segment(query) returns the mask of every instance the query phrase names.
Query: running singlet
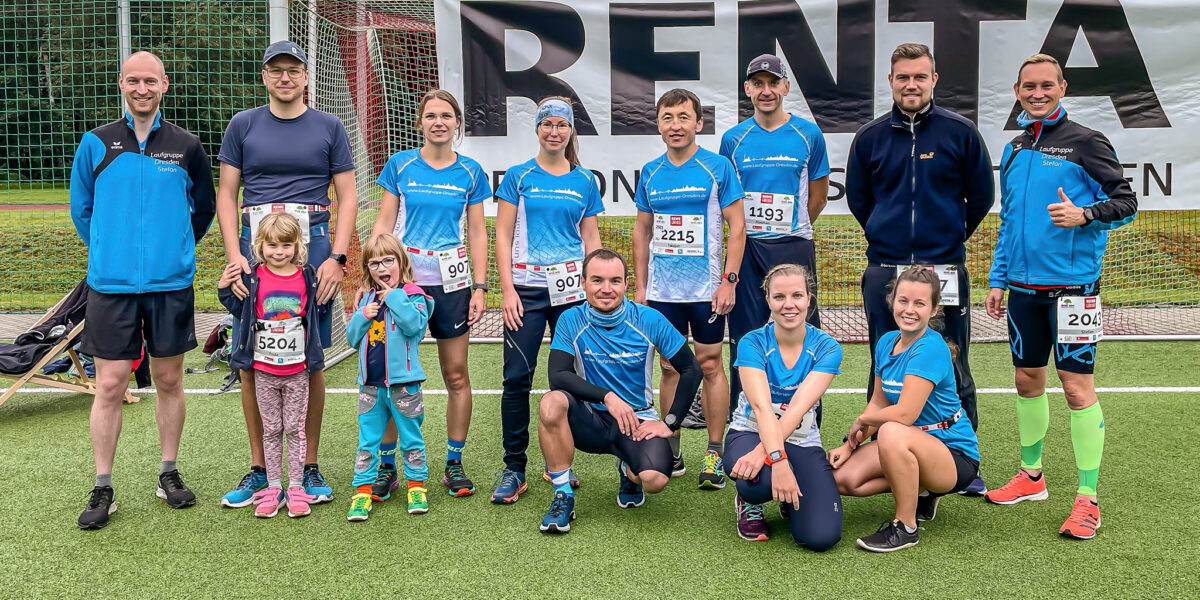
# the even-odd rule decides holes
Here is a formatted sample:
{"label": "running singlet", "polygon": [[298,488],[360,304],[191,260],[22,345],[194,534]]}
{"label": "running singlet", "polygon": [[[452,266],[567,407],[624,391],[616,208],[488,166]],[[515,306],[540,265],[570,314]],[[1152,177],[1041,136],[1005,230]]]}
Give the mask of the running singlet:
{"label": "running singlet", "polygon": [[[743,336],[737,347],[737,360],[734,366],[754,368],[765,371],[771,395],[771,402],[775,405],[787,404],[793,400],[796,391],[811,372],[839,374],[843,353],[841,346],[828,334],[810,324],[806,324],[804,345],[799,357],[791,368],[787,367],[779,351],[774,322],[770,323]],[[751,420],[752,408],[742,391],[729,428],[741,431],[757,431],[757,424]],[[815,421],[815,414],[820,401],[808,410],[812,418],[807,417],[802,422],[811,422],[808,432],[783,432],[783,438],[796,437],[803,439],[802,447],[821,447],[820,431]]]}
{"label": "running singlet", "polygon": [[[792,196],[791,208],[790,232],[767,232],[760,226],[755,228],[753,219],[748,215],[747,236],[763,239],[790,237],[813,238],[813,232],[808,213],[809,182],[830,175],[824,139],[820,130],[814,123],[792,115],[787,123],[773,131],[764,130],[753,117],[726,131],[722,137],[720,153],[732,162],[742,186],[748,194],[767,193],[776,196]],[[767,203],[756,209],[771,208]]]}
{"label": "running singlet", "polygon": [[409,252],[418,286],[439,286],[443,284],[438,255],[428,252],[451,250],[463,246],[463,227],[467,206],[481,203],[491,196],[490,185],[480,165],[473,159],[460,155],[454,164],[440,169],[434,169],[420,157],[419,148],[393,154],[379,175],[377,184],[400,199],[394,233],[405,247],[419,251]]}
{"label": "running singlet", "polygon": [[583,259],[585,255],[579,225],[583,218],[595,216],[603,212],[604,208],[595,176],[586,169],[576,166],[569,173],[559,176],[553,175],[540,168],[535,158],[507,170],[495,195],[501,200],[518,207],[512,248],[513,284],[535,287],[547,287],[545,272],[532,266],[544,267]]}
{"label": "running singlet", "polygon": [[[663,315],[654,309],[625,300],[622,316],[615,326],[608,329],[593,322],[586,303],[567,310],[560,316],[550,350],[560,350],[574,356],[576,373],[590,383],[613,392],[632,407],[640,420],[661,420],[653,404],[653,382],[651,378],[655,359],[654,348],[667,357],[673,357],[687,341]],[[608,411],[606,405],[591,403],[598,410]]]}
{"label": "running singlet", "polygon": [[[903,352],[893,355],[892,351],[900,335],[899,330],[884,334],[879,340],[875,349],[875,375],[880,379],[885,398],[895,405],[899,400],[906,375],[915,375],[934,383],[934,388],[914,424],[918,426],[935,424],[946,420],[961,410],[950,351],[940,333],[928,328],[924,335]],[[964,412],[949,429],[932,429],[926,432],[942,441],[947,447],[959,450],[972,459],[979,460],[978,441],[969,421]]]}
{"label": "running singlet", "polygon": [[[277,276],[265,266],[260,264],[255,271],[259,279],[255,308],[257,319],[268,321],[281,321],[304,316],[307,299],[307,292],[303,272],[298,269],[292,276]],[[283,365],[275,365],[255,360],[253,369],[280,376],[291,375],[305,370],[307,364],[303,361],[295,364]],[[305,340],[302,336],[300,340],[302,348]]]}
{"label": "running singlet", "polygon": [[743,198],[742,188],[730,163],[726,158],[703,148],[698,148],[695,154],[681,166],[676,167],[663,155],[647,163],[642,169],[634,200],[638,210],[652,215],[655,222],[648,267],[647,300],[667,302],[709,302],[720,281],[722,271],[723,209]]}

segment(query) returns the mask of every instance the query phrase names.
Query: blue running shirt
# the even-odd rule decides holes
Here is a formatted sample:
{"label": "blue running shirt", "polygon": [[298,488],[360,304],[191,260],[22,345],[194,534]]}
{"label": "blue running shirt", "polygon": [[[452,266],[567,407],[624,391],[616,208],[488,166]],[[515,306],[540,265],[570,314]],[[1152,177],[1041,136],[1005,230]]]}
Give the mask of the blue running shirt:
{"label": "blue running shirt", "polygon": [[[428,251],[450,250],[463,245],[463,227],[467,206],[481,203],[492,195],[487,177],[477,162],[460,154],[454,164],[440,169],[433,169],[420,155],[418,148],[394,154],[388,161],[378,177],[377,184],[400,199],[394,233],[405,247]],[[437,257],[426,252],[410,253],[417,285],[423,286],[439,286],[443,283]]]}
{"label": "blue running shirt", "polygon": [[[927,329],[924,335],[903,352],[893,355],[892,351],[900,335],[899,330],[884,334],[879,340],[875,349],[875,376],[880,378],[885,398],[894,405],[899,401],[904,380],[907,375],[915,375],[934,383],[934,387],[914,425],[929,425],[946,420],[960,410],[961,404],[958,395],[950,350],[941,335],[932,329]],[[931,430],[927,432],[942,441],[947,447],[959,450],[974,460],[979,460],[978,440],[965,413],[948,429]]]}
{"label": "blue running shirt", "polygon": [[[843,353],[841,346],[828,334],[810,324],[805,324],[805,340],[800,356],[790,368],[786,366],[779,351],[774,322],[768,324],[745,335],[738,344],[736,367],[749,367],[764,371],[769,385],[772,403],[778,405],[790,403],[805,378],[812,372],[839,374]],[[730,426],[731,430],[748,431],[758,431],[756,423],[749,421],[753,410],[743,391],[739,396]],[[795,432],[805,439],[801,447],[821,447],[820,432],[814,417],[820,403],[819,399],[809,411],[801,425],[806,421],[812,423],[807,432]],[[792,436],[794,432],[783,432],[784,439]]]}
{"label": "blue running shirt", "polygon": [[670,162],[665,154],[647,163],[641,170],[634,201],[639,211],[656,215],[698,215],[702,217],[703,255],[669,255],[655,252],[657,241],[651,240],[646,300],[681,303],[688,302],[709,302],[719,285],[723,267],[723,219],[721,211],[743,197],[743,190],[730,163],[725,157],[699,147],[691,159],[677,167]]}
{"label": "blue running shirt", "polygon": [[731,161],[746,192],[794,195],[795,200],[790,233],[767,232],[747,224],[747,236],[763,239],[794,237],[812,239],[813,232],[808,213],[809,182],[828,176],[830,172],[824,139],[817,125],[807,120],[792,115],[787,123],[773,131],[764,130],[753,117],[724,132],[719,153]]}
{"label": "blue running shirt", "polygon": [[[574,356],[576,373],[592,384],[613,392],[635,410],[640,420],[661,420],[653,405],[653,384],[654,348],[667,357],[674,356],[687,341],[656,309],[625,300],[625,317],[614,327],[606,329],[593,324],[588,318],[588,304],[576,306],[564,312],[559,319],[550,350],[560,350]],[[597,410],[608,410],[603,404],[592,403]]]}
{"label": "blue running shirt", "polygon": [[595,175],[587,169],[577,166],[568,173],[560,176],[553,175],[540,168],[535,158],[507,170],[495,195],[501,200],[518,207],[512,249],[513,285],[547,287],[545,272],[525,268],[519,265],[547,266],[584,259],[584,246],[579,227],[583,218],[595,216],[605,211]]}

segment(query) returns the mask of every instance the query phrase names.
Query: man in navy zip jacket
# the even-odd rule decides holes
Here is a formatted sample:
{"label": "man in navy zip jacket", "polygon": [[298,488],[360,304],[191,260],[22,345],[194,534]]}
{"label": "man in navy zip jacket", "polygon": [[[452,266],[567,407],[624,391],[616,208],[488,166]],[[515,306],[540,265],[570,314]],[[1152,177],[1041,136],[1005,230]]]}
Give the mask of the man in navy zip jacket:
{"label": "man in navy zip jacket", "polygon": [[140,357],[144,341],[157,391],[156,413],[163,457],[156,493],[171,509],[194,505],[196,496],[184,485],[175,464],[185,416],[182,381],[184,353],[198,346],[193,329],[195,248],[213,220],[215,209],[211,164],[196,136],[162,119],[158,106],[169,85],[161,59],[148,52],[136,52],[124,61],[118,84],[129,110],[123,118],[85,133],[74,158],[70,189],[71,213],[77,232],[88,247],[86,327],[80,351],[95,357],[97,389],[89,420],[97,476],[87,506],[78,519],[79,528],[103,528],[116,510],[112,484],[112,466],[122,422],[122,404],[134,360]]}
{"label": "man in navy zip jacket", "polygon": [[[899,45],[892,54],[889,78],[894,99],[893,110],[862,127],[855,135],[847,162],[846,192],[849,208],[866,233],[868,265],[861,281],[871,349],[883,334],[898,328],[886,303],[887,287],[900,270],[912,265],[935,265],[943,284],[943,323],[938,328],[946,339],[959,347],[954,363],[956,380],[961,403],[974,428],[978,428],[975,387],[968,361],[970,334],[970,281],[965,265],[965,242],[983,220],[994,201],[992,165],[985,145],[973,122],[933,104],[932,93],[937,81],[934,59],[927,45],[911,43]],[[981,478],[966,490],[977,496],[984,491]],[[867,395],[875,385],[872,366]]]}

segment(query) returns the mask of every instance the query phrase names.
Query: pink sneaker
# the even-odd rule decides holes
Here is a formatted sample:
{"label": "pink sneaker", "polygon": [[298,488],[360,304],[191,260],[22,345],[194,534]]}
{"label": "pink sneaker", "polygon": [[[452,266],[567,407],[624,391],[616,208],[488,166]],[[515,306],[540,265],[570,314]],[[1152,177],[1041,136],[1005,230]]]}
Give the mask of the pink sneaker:
{"label": "pink sneaker", "polygon": [[252,500],[255,505],[255,516],[261,518],[273,518],[277,513],[281,503],[285,501],[286,496],[283,490],[278,487],[269,487],[255,493],[252,497]]}
{"label": "pink sneaker", "polygon": [[306,494],[304,488],[297,486],[290,486],[287,491],[287,504],[288,516],[293,518],[306,516],[311,513],[310,504],[314,500],[314,496]]}

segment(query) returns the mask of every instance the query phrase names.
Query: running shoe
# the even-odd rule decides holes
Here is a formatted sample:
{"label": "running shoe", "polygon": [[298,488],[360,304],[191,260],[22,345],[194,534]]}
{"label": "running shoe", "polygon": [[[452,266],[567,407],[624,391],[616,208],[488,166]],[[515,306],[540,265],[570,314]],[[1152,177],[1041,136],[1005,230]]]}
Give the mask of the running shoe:
{"label": "running shoe", "polygon": [[446,462],[443,484],[448,488],[448,494],[453,497],[463,497],[475,494],[475,488],[473,483],[465,474],[461,461],[455,460]]}
{"label": "running shoe", "polygon": [[1026,471],[1021,469],[1010,481],[1000,488],[991,490],[983,495],[988,502],[1001,505],[1010,505],[1029,500],[1044,500],[1048,498],[1048,493],[1044,473],[1035,482]]}
{"label": "running shoe", "polygon": [[576,514],[574,510],[574,496],[561,491],[557,491],[548,510],[539,527],[540,531],[544,533],[567,533],[570,529],[570,522],[576,518]]}
{"label": "running shoe", "polygon": [[400,486],[398,481],[395,465],[385,467],[381,466],[379,470],[375,481],[372,485],[371,492],[373,502],[382,502],[388,500],[393,492]]}
{"label": "running shoe", "polygon": [[750,541],[768,541],[768,532],[764,516],[763,504],[753,504],[743,501],[740,495],[735,495],[735,508],[737,515],[737,534],[743,539]]}
{"label": "running shoe", "polygon": [[958,494],[971,497],[978,497],[983,495],[989,491],[982,477],[978,475],[967,487],[959,491]]}
{"label": "running shoe", "polygon": [[682,455],[674,457],[671,475],[672,478],[680,477],[686,473],[686,467]]}
{"label": "running shoe", "polygon": [[372,499],[370,494],[362,493],[358,493],[352,496],[352,504],[347,514],[347,520],[353,522],[367,520],[372,507]]}
{"label": "running shoe", "polygon": [[[580,486],[580,482],[572,469],[569,474],[570,478],[569,483],[572,489],[578,489]],[[553,483],[552,479],[548,471],[548,467],[544,467],[543,474],[543,479],[548,483]]]}
{"label": "running shoe", "polygon": [[192,506],[196,503],[196,496],[183,482],[178,470],[172,470],[159,474],[159,482],[156,492],[156,496],[165,500],[169,508],[177,509]]}
{"label": "running shoe", "polygon": [[519,495],[523,493],[528,489],[528,485],[526,481],[525,474],[506,468],[498,474],[495,484],[495,489],[491,497],[491,502],[499,504],[511,504],[517,502]]}
{"label": "running shoe", "polygon": [[1070,515],[1066,521],[1060,529],[1060,535],[1070,538],[1083,540],[1092,539],[1096,534],[1096,530],[1101,526],[1101,519],[1098,504],[1085,497],[1077,497]]}
{"label": "running shoe", "polygon": [[706,452],[703,461],[698,483],[699,489],[721,489],[725,487],[726,483],[723,468],[723,461],[717,452],[711,450]]}
{"label": "running shoe", "polygon": [[918,496],[915,516],[918,521],[934,521],[941,496],[924,491]]}
{"label": "running shoe", "polygon": [[427,498],[427,489],[424,487],[409,487],[407,493],[408,505],[407,512],[410,514],[423,514],[429,512],[429,506]]}
{"label": "running shoe", "polygon": [[632,482],[626,475],[623,461],[618,459],[617,463],[619,476],[619,489],[617,497],[617,505],[622,508],[634,508],[639,507],[645,503],[645,494],[641,485]]}
{"label": "running shoe", "polygon": [[101,529],[108,524],[110,516],[116,512],[117,508],[114,498],[114,489],[109,486],[96,486],[89,494],[89,499],[84,510],[80,515],[77,521],[79,528],[86,530]]}
{"label": "running shoe", "polygon": [[286,502],[286,495],[283,489],[276,487],[269,487],[255,493],[253,497],[253,501],[255,505],[255,516],[261,518],[272,518],[278,513],[280,506]]}
{"label": "running shoe", "polygon": [[311,463],[304,466],[303,477],[303,486],[307,494],[313,497],[312,503],[322,503],[331,501],[333,498],[333,492],[331,487],[327,484],[316,463]]}
{"label": "running shoe", "polygon": [[221,500],[221,505],[232,508],[239,508],[248,506],[253,503],[253,494],[267,487],[268,481],[264,470],[254,468],[244,476],[236,488],[224,495]]}
{"label": "running shoe", "polygon": [[313,498],[305,493],[304,489],[299,486],[290,486],[287,490],[286,504],[287,503],[288,516],[294,518],[306,516],[311,513],[310,504]]}
{"label": "running shoe", "polygon": [[869,536],[857,538],[857,545],[868,551],[884,553],[900,550],[917,545],[918,541],[918,531],[910,533],[906,531],[904,526],[897,520],[883,522],[875,533]]}

